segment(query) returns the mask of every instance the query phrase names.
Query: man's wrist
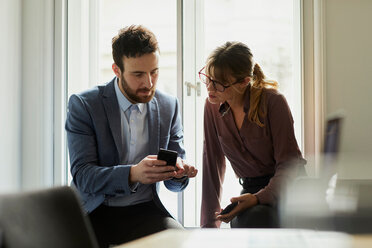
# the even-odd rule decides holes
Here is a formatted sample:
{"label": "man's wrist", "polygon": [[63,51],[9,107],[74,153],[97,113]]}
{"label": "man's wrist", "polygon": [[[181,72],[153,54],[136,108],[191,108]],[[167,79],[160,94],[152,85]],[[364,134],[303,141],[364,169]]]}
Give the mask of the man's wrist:
{"label": "man's wrist", "polygon": [[129,186],[137,183],[138,182],[135,177],[135,165],[134,165],[130,167],[128,182]]}

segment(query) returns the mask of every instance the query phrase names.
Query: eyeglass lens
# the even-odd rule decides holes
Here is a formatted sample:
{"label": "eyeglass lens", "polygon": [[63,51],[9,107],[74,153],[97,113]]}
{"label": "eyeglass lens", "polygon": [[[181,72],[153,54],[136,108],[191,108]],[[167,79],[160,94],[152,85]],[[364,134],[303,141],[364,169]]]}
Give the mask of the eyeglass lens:
{"label": "eyeglass lens", "polygon": [[212,80],[207,76],[203,74],[200,74],[200,78],[202,82],[206,84],[208,86],[211,82],[213,86],[217,91],[221,91],[221,92],[225,90],[225,87],[220,83],[216,81]]}

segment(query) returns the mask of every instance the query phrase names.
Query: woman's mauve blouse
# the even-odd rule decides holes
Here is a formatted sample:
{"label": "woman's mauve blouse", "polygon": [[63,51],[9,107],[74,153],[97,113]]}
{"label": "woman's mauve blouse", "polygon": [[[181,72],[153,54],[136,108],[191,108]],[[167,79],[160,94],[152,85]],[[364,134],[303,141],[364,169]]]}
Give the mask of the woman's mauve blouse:
{"label": "woman's mauve blouse", "polygon": [[227,103],[221,104],[212,104],[206,99],[204,114],[204,131],[202,199],[201,216],[201,227],[218,227],[221,223],[215,220],[215,213],[220,211],[220,201],[223,182],[226,168],[225,157],[229,160],[237,177],[257,177],[274,174],[267,186],[255,194],[261,204],[276,205],[279,195],[280,185],[294,176],[293,168],[299,168],[293,165],[303,166],[306,162],[303,158],[295,137],[291,112],[284,96],[273,89],[264,89],[264,100],[267,107],[267,115],[262,120],[265,126],[261,127],[247,119],[248,112],[250,105],[250,87],[248,87],[245,94],[244,112],[245,116],[241,129],[237,129],[233,115]]}

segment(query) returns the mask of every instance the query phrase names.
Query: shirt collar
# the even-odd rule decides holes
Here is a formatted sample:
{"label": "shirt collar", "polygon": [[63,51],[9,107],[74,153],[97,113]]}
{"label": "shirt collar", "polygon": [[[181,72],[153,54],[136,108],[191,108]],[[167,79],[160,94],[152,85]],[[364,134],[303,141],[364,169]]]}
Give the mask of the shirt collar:
{"label": "shirt collar", "polygon": [[219,112],[222,118],[225,114],[227,114],[230,109],[230,107],[228,103],[226,102],[225,102],[221,104],[219,108]]}
{"label": "shirt collar", "polygon": [[[118,78],[116,77],[114,85],[115,85],[115,91],[119,105],[120,107],[123,112],[127,111],[127,109],[131,107],[132,104],[128,99],[121,91],[118,85]],[[135,105],[137,105],[140,113],[141,113],[144,111],[145,105],[144,103],[139,103]]]}
{"label": "shirt collar", "polygon": [[143,112],[145,107],[145,103],[138,103],[137,105],[140,113],[142,114],[142,112]]}
{"label": "shirt collar", "polygon": [[121,109],[121,110],[125,112],[132,104],[121,91],[118,85],[118,79],[116,76],[115,83],[115,91],[119,105]]}

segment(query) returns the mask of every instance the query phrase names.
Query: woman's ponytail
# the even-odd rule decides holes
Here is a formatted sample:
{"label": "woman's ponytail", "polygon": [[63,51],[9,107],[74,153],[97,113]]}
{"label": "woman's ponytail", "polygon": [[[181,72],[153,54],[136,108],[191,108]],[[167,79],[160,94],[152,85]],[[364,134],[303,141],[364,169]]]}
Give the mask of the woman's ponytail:
{"label": "woman's ponytail", "polygon": [[263,85],[263,81],[265,77],[265,76],[261,68],[258,63],[255,63],[253,71],[254,86],[260,88],[261,88],[265,85]]}
{"label": "woman's ponytail", "polygon": [[248,118],[251,122],[255,123],[261,127],[265,125],[261,122],[260,117],[263,118],[267,113],[267,109],[265,103],[263,92],[264,88],[272,88],[277,89],[278,85],[276,81],[267,80],[260,66],[256,63],[253,70],[253,83],[251,88],[250,97],[250,106],[248,114]]}

